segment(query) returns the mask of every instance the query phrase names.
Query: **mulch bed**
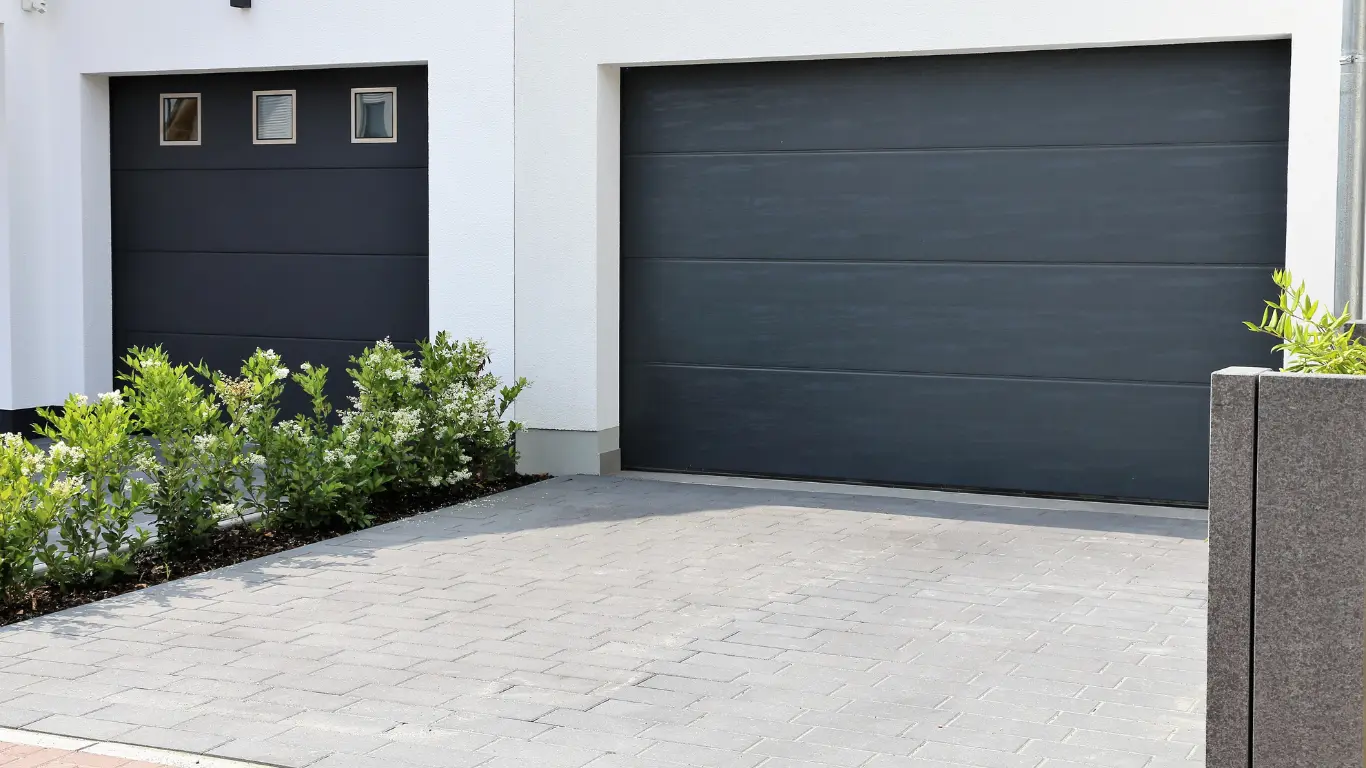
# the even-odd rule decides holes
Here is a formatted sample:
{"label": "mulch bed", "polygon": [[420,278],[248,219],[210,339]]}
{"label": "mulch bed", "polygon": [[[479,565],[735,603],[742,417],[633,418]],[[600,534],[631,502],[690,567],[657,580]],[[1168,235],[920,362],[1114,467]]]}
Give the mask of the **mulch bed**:
{"label": "mulch bed", "polygon": [[[0,607],[0,627],[69,608],[75,607],[160,584],[330,539],[351,532],[346,530],[280,531],[268,530],[254,524],[218,529],[210,544],[192,559],[178,561],[167,566],[154,544],[135,559],[136,573],[112,583],[76,589],[64,593],[45,587],[33,591],[27,604]],[[475,482],[461,487],[419,491],[406,494],[390,493],[375,499],[370,509],[375,525],[385,524],[547,479],[546,475],[514,475],[497,481]]]}

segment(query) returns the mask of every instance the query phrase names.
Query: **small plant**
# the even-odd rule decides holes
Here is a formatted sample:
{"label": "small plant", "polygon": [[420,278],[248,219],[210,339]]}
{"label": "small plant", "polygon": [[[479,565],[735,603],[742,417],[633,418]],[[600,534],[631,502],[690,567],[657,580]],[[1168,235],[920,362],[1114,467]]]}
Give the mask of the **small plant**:
{"label": "small plant", "polygon": [[0,605],[16,604],[24,600],[38,583],[36,568],[55,522],[66,510],[72,496],[80,490],[75,481],[55,479],[47,455],[17,434],[0,434]]}
{"label": "small plant", "polygon": [[221,519],[239,513],[241,494],[238,478],[239,465],[244,463],[242,432],[223,420],[219,407],[191,377],[188,365],[172,365],[166,353],[158,347],[145,349],[133,348],[125,359],[129,372],[120,377],[127,385],[122,392],[137,427],[155,440],[138,456],[139,468],[148,476],[154,489],[148,502],[148,510],[155,518],[158,537],[167,556],[173,560],[192,553],[205,545]]}
{"label": "small plant", "polygon": [[1334,314],[1309,297],[1304,283],[1296,284],[1288,271],[1277,270],[1272,277],[1281,291],[1277,301],[1267,301],[1260,324],[1245,322],[1247,329],[1277,338],[1281,341],[1272,349],[1289,354],[1284,371],[1310,373],[1366,375],[1366,344],[1354,336],[1350,327],[1350,312]]}
{"label": "small plant", "polygon": [[135,468],[146,463],[145,445],[133,435],[134,425],[131,413],[119,392],[108,392],[92,402],[82,395],[70,395],[61,410],[39,409],[39,415],[49,423],[39,431],[54,442],[47,455],[49,469],[70,492],[70,509],[57,520],[57,543],[47,543],[39,557],[48,568],[48,578],[63,589],[88,582],[101,583],[131,571],[131,561],[148,540],[150,533],[134,524],[134,514],[148,503],[155,488],[151,483],[133,477]]}

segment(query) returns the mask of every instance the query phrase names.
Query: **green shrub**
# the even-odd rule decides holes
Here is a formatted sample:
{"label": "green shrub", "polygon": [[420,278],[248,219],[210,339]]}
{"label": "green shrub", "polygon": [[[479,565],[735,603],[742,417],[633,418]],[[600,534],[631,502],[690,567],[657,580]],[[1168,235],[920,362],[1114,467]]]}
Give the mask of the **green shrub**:
{"label": "green shrub", "polygon": [[239,465],[244,463],[242,431],[222,418],[219,406],[192,377],[189,366],[173,364],[161,348],[134,348],[125,359],[129,372],[120,377],[126,384],[123,393],[136,427],[152,438],[154,445],[148,445],[139,458],[139,466],[152,482],[153,490],[146,506],[155,519],[158,538],[169,559],[178,559],[203,547],[221,519],[240,513]]}
{"label": "green shrub", "polygon": [[1276,302],[1268,301],[1260,323],[1244,323],[1248,329],[1280,339],[1273,349],[1288,355],[1284,371],[1310,373],[1366,375],[1366,345],[1352,334],[1349,310],[1336,315],[1308,296],[1304,282],[1296,285],[1288,271],[1277,270],[1272,277],[1281,292]]}
{"label": "green shrub", "polygon": [[408,351],[398,349],[385,339],[352,360],[354,367],[347,370],[358,392],[352,399],[352,407],[340,415],[344,429],[359,428],[383,459],[383,471],[401,488],[454,486],[474,479],[487,480],[505,476],[516,470],[512,436],[521,426],[501,419],[528,383],[523,379],[506,388],[486,369],[490,358],[485,344],[475,341],[456,342],[443,332],[432,341],[420,343],[420,365]]}
{"label": "green shrub", "polygon": [[360,528],[372,523],[367,508],[368,500],[387,486],[390,477],[382,473],[381,448],[366,438],[374,438],[356,425],[334,426],[329,420],[333,407],[324,392],[329,369],[304,363],[293,379],[310,399],[311,413],[280,422],[261,442],[267,466],[276,468],[269,475],[280,485],[271,495],[284,501],[274,513],[273,523],[294,528]]}
{"label": "green shrub", "polygon": [[420,414],[415,461],[429,485],[452,485],[477,476],[481,481],[505,476],[515,471],[515,453],[513,437],[521,428],[520,423],[503,421],[504,415],[529,383],[522,377],[506,387],[487,368],[491,358],[484,342],[470,340],[455,342],[443,331],[433,341],[421,343],[422,377],[425,391],[415,406]]}
{"label": "green shrub", "polygon": [[75,480],[57,479],[56,473],[49,471],[49,462],[46,454],[16,434],[2,434],[0,438],[0,606],[22,601],[39,581],[36,568],[55,522],[68,506],[71,496],[80,490]]}
{"label": "green shrub", "polygon": [[[40,431],[54,442],[46,452],[14,435],[0,436],[0,601],[14,601],[32,593],[39,562],[47,568],[47,579],[62,589],[103,582],[132,571],[134,558],[147,544],[150,533],[134,525],[134,514],[145,509],[156,519],[160,552],[171,562],[203,548],[224,516],[260,513],[264,526],[298,529],[354,529],[372,524],[370,502],[393,487],[406,491],[497,480],[515,471],[513,436],[520,426],[502,419],[527,384],[524,379],[505,387],[488,371],[489,352],[482,342],[456,342],[443,332],[414,355],[382,340],[354,359],[349,372],[357,391],[349,407],[337,414],[324,394],[329,370],[303,363],[292,373],[273,350],[257,350],[234,377],[200,366],[175,365],[161,348],[131,348],[121,391],[103,394],[93,401],[73,394],[61,409],[39,411],[49,424]],[[279,403],[288,386],[298,386],[310,401],[310,412],[281,421]]]}
{"label": "green shrub", "polygon": [[39,557],[48,569],[48,578],[62,588],[90,582],[99,583],[130,572],[133,558],[146,543],[150,532],[133,525],[135,513],[146,505],[154,489],[149,482],[133,477],[136,467],[146,464],[145,445],[135,437],[132,415],[119,392],[108,392],[91,402],[84,396],[70,395],[61,410],[39,409],[39,414],[50,423],[39,431],[54,442],[48,452],[48,469],[74,488],[67,511],[58,517],[56,529],[58,541],[46,545]]}

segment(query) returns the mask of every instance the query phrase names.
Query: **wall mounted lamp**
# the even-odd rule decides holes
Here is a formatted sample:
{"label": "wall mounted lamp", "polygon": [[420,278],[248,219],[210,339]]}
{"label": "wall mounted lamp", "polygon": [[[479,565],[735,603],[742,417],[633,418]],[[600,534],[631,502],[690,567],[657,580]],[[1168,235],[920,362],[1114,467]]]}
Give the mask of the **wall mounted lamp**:
{"label": "wall mounted lamp", "polygon": [[47,10],[48,0],[21,0],[21,9],[26,12],[45,13]]}
{"label": "wall mounted lamp", "polygon": [[230,6],[237,8],[250,9],[252,6],[252,0],[230,0]]}

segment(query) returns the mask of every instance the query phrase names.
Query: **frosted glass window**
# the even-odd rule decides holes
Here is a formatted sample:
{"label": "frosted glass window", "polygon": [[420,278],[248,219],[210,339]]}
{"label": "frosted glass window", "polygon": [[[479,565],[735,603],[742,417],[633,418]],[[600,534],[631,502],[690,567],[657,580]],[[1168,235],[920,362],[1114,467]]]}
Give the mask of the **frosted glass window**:
{"label": "frosted glass window", "polygon": [[395,88],[363,88],[352,90],[352,101],[353,143],[391,143],[397,141],[397,116],[396,109],[397,93]]}
{"label": "frosted glass window", "polygon": [[263,91],[254,93],[254,142],[258,144],[291,144],[296,142],[295,131],[296,127],[295,110],[296,92],[291,91]]}
{"label": "frosted glass window", "polygon": [[161,103],[161,145],[185,145],[198,146],[201,141],[200,121],[201,117],[201,101],[200,94],[162,94],[160,99]]}

